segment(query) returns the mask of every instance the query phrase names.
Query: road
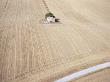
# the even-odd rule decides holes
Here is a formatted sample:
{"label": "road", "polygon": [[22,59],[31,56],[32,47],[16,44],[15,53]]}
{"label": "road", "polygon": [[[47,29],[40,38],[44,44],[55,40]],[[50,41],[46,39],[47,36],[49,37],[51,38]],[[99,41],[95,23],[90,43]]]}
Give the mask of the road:
{"label": "road", "polygon": [[[109,76],[110,74],[110,69],[104,69],[106,70],[102,70],[92,74],[89,74],[88,76],[80,78],[81,79],[77,79],[70,82],[109,82],[110,80]],[[93,78],[95,79],[90,79]]]}
{"label": "road", "polygon": [[[60,79],[55,81],[56,82],[70,82],[71,80],[75,80],[88,75],[91,74],[95,73],[98,74],[95,72],[108,68],[110,68],[110,62],[106,62],[106,63],[96,65],[92,67],[90,67],[86,69],[84,69],[80,71],[74,73],[70,75],[64,77]],[[110,75],[109,70],[107,75]],[[98,79],[99,79],[99,77],[95,77]],[[90,78],[93,80],[95,78]],[[107,77],[109,80],[110,82],[110,79]],[[104,76],[103,73],[102,76]],[[104,80],[103,82],[105,82]]]}
{"label": "road", "polygon": [[47,12],[43,3],[42,0],[0,0],[0,82],[50,82],[52,81],[60,78],[71,73],[93,66],[100,63],[103,63],[110,60],[110,5],[110,1],[108,0],[100,0],[100,2],[95,0],[46,0],[46,2],[49,8],[56,16],[56,17],[60,18],[61,23],[57,24],[41,24],[41,22],[40,22],[44,17],[45,13]]}

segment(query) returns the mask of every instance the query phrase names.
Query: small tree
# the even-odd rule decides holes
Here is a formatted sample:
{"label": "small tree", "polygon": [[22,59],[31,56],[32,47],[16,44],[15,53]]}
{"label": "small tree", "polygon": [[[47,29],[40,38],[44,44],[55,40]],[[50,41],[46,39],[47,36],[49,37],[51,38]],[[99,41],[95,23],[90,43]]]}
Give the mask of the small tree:
{"label": "small tree", "polygon": [[54,14],[50,12],[46,14],[45,17],[47,20],[47,17],[54,17],[55,18]]}

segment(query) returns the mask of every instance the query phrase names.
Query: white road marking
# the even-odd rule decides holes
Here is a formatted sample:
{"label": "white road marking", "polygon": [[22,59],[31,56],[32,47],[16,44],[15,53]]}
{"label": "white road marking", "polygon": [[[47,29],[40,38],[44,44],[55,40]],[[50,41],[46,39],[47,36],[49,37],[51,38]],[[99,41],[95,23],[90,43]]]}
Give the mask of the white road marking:
{"label": "white road marking", "polygon": [[102,69],[110,67],[110,62],[105,62],[107,63],[100,64],[86,69],[80,71],[72,74],[64,77],[60,79],[55,81],[56,82],[67,82],[79,77],[86,75],[90,73],[92,73]]}

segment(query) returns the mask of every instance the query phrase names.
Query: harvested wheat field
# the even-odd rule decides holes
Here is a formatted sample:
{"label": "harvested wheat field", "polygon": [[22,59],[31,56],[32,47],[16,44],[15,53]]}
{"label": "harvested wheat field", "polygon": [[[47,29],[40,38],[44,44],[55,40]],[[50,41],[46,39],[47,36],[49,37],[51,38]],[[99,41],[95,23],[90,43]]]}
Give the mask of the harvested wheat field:
{"label": "harvested wheat field", "polygon": [[[61,23],[57,24],[43,24],[40,22],[44,17],[45,13],[47,12],[43,3],[42,0],[0,0],[0,82],[51,82],[71,73],[93,66],[100,63],[103,63],[110,60],[110,1],[108,0],[99,0],[101,1],[95,0],[46,0],[46,2],[49,8],[56,16],[56,17],[60,18]],[[106,71],[110,72],[110,69]]]}
{"label": "harvested wheat field", "polygon": [[75,80],[70,82],[110,82],[110,69],[104,69],[106,70],[102,70],[95,73],[89,75],[85,77],[79,78],[81,79],[77,79]]}

